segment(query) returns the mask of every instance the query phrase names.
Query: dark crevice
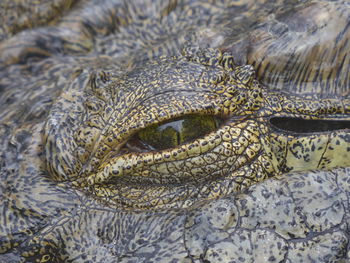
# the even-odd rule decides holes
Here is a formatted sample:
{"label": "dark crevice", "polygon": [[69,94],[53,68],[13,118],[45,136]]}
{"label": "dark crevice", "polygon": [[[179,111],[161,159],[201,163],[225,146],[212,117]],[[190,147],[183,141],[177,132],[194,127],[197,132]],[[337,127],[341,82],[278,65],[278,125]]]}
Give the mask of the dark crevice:
{"label": "dark crevice", "polygon": [[323,132],[339,130],[344,129],[350,129],[350,121],[342,120],[308,120],[299,118],[285,117],[272,117],[269,122],[275,127],[282,130],[291,132],[300,133],[310,133]]}

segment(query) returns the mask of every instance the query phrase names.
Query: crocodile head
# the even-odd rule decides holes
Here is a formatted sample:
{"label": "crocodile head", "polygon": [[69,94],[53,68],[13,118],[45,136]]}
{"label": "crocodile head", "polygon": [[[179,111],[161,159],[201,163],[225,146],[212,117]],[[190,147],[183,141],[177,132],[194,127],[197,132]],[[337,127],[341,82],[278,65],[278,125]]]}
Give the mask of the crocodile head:
{"label": "crocodile head", "polygon": [[305,171],[315,169],[328,169],[349,164],[348,133],[349,124],[350,100],[318,99],[269,91],[256,80],[252,66],[238,66],[233,63],[233,57],[215,49],[196,49],[186,48],[179,56],[162,58],[139,66],[119,76],[113,69],[96,72],[80,71],[77,79],[68,86],[69,92],[64,91],[52,109],[45,127],[45,146],[48,167],[56,181],[69,181],[75,187],[91,193],[100,200],[111,206],[133,208],[187,207],[199,201],[225,196],[238,191],[264,179],[291,171]]}

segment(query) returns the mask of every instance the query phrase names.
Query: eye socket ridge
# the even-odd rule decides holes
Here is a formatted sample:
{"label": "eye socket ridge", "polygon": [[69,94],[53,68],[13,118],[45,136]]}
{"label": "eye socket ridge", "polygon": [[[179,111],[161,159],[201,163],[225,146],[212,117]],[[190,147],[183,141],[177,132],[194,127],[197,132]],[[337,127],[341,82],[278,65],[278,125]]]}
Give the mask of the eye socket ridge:
{"label": "eye socket ridge", "polygon": [[126,146],[133,152],[144,152],[162,150],[173,148],[202,137],[218,129],[224,121],[222,117],[211,115],[190,114],[192,115],[187,115],[161,123],[149,126],[141,130],[137,133],[127,142]]}

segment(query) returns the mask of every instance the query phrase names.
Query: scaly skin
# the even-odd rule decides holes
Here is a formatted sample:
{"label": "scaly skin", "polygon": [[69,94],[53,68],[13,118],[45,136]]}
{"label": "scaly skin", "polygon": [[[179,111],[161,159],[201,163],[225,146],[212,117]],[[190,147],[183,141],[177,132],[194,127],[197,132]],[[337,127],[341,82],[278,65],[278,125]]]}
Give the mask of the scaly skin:
{"label": "scaly skin", "polygon": [[[43,11],[34,7],[32,24],[16,27],[9,22],[3,26],[5,34],[15,36],[0,43],[0,106],[1,177],[0,185],[0,262],[220,262],[345,262],[350,259],[348,222],[350,217],[349,150],[349,129],[321,132],[302,133],[278,129],[273,117],[296,117],[304,119],[350,121],[348,58],[346,51],[350,42],[347,24],[350,13],[346,3],[321,1],[271,1],[256,1],[160,1],[152,4],[141,1],[125,4],[115,1],[83,1],[60,19],[39,20]],[[174,148],[147,152],[136,152],[129,146],[137,132],[152,125],[194,113],[219,116],[225,120],[217,130]],[[45,23],[51,26],[18,33],[11,28],[22,29]],[[57,1],[68,9],[70,1]]]}
{"label": "scaly skin", "polygon": [[[228,195],[269,177],[279,175],[286,171],[299,171],[315,169],[328,169],[350,165],[347,132],[341,131],[317,135],[295,135],[277,131],[268,123],[271,116],[290,116],[307,119],[328,119],[349,120],[350,101],[333,99],[314,100],[266,90],[254,78],[254,69],[249,66],[235,66],[231,64],[233,57],[224,56],[217,50],[200,50],[190,54],[186,54],[182,57],[163,58],[119,77],[103,72],[91,76],[82,74],[76,78],[80,80],[73,83],[52,109],[45,127],[45,145],[48,168],[57,181],[73,181],[73,185],[85,189],[118,207],[150,208],[155,207],[187,207],[199,201]],[[225,116],[227,120],[220,129],[194,141],[177,147],[156,152],[134,153],[122,148],[132,135],[150,125],[193,113]],[[96,94],[96,87],[107,89],[106,94],[100,95]],[[297,146],[298,156],[291,154]],[[306,154],[310,158],[299,158]],[[79,83],[87,83],[83,88]],[[71,119],[69,127],[66,123]],[[335,152],[339,155],[333,158]]]}

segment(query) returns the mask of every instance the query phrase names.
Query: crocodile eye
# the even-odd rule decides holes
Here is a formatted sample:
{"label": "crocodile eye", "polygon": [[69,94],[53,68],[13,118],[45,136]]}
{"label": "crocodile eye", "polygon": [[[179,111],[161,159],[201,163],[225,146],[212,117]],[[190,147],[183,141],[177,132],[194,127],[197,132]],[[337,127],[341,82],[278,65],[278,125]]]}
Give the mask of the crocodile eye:
{"label": "crocodile eye", "polygon": [[[143,151],[148,150],[161,150],[175,147],[203,136],[217,129],[220,125],[222,121],[221,119],[215,116],[205,115],[188,115],[181,118],[166,122],[150,126],[142,130],[136,135],[131,144],[138,145],[137,149]],[[136,148],[135,146],[130,148]]]}

